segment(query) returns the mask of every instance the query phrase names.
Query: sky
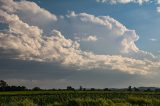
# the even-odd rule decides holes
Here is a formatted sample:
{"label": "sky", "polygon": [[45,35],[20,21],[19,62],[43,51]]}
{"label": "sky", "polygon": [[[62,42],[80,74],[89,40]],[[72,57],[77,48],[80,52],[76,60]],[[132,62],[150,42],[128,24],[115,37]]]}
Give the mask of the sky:
{"label": "sky", "polygon": [[76,88],[80,86],[88,88],[124,88],[130,86],[134,86],[138,87],[143,86],[149,86],[160,87],[159,79],[160,71],[160,30],[159,32],[160,24],[160,0],[79,0],[4,0],[0,0],[0,78],[11,85],[24,85],[30,88],[37,86],[44,88],[66,88],[66,86],[72,86]]}

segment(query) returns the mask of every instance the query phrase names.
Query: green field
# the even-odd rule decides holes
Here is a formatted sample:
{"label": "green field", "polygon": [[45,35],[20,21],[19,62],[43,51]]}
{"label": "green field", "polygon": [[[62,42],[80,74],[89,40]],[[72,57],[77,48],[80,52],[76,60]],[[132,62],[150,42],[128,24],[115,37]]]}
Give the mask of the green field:
{"label": "green field", "polygon": [[12,92],[14,91],[10,92],[0,92],[0,106],[160,106],[160,92],[123,92],[105,91],[22,91],[16,92],[18,91]]}

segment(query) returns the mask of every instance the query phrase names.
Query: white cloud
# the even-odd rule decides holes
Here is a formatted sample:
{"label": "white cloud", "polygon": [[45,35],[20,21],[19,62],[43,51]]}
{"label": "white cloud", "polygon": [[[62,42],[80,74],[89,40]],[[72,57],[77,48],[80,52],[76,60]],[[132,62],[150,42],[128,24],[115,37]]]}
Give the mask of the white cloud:
{"label": "white cloud", "polygon": [[[115,50],[117,53],[117,55],[101,55],[89,52],[81,51],[79,43],[70,39],[66,39],[60,32],[54,29],[47,34],[43,33],[44,29],[40,29],[39,24],[40,26],[41,22],[34,26],[27,23],[31,22],[25,21],[29,19],[27,18],[24,22],[17,12],[13,12],[15,9],[8,9],[10,7],[6,7],[8,8],[0,10],[0,20],[5,23],[9,25],[9,29],[4,31],[0,31],[0,47],[1,51],[0,54],[10,58],[26,60],[31,60],[47,62],[56,62],[64,66],[82,70],[90,70],[94,69],[107,70],[112,70],[124,72],[131,74],[138,74],[145,75],[151,73],[151,70],[155,71],[159,68],[160,64],[159,62],[153,61],[148,56],[152,57],[152,55],[140,50],[136,46],[134,42],[138,40],[138,37],[134,30],[130,30],[117,21],[110,17],[106,16],[97,17],[86,13],[77,14],[73,12],[66,17],[70,22],[71,27],[70,28],[77,33],[85,32],[91,35],[95,35],[104,39],[100,40],[98,38],[96,42],[100,41],[104,43],[106,48],[112,46]],[[22,2],[14,2],[10,0],[9,1],[18,6],[25,5],[25,3],[32,5],[32,2],[26,2],[28,1]],[[133,55],[128,57],[126,57],[129,53],[143,57],[143,59],[138,58],[134,59]],[[59,26],[62,21],[68,26],[67,22],[64,17],[62,20],[57,19]],[[92,40],[97,38],[89,35],[88,39]],[[41,13],[42,17],[46,12],[46,10]],[[11,51],[16,51],[11,56]],[[61,30],[67,26],[61,26]],[[73,28],[76,26],[79,31]],[[9,4],[3,4],[4,7]],[[38,21],[31,20],[33,21],[33,23]],[[39,8],[41,10],[37,5],[35,8]],[[120,56],[123,54],[125,56]],[[7,11],[10,10],[11,12]]]}
{"label": "white cloud", "polygon": [[96,0],[97,2],[104,3],[117,4],[123,4],[136,3],[141,5],[145,3],[149,3],[156,2],[157,8],[156,6],[157,12],[160,12],[160,0]]}
{"label": "white cloud", "polygon": [[[76,33],[82,36],[78,37],[84,41],[97,41],[94,46],[96,45],[99,50],[96,51],[104,52],[104,50],[106,54],[122,54],[132,52],[138,52],[140,48],[136,47],[135,43],[138,39],[138,35],[135,32],[134,30],[130,30],[114,19],[108,16],[104,16],[98,17],[85,13],[75,14],[77,13],[72,12],[66,16],[68,17],[66,18],[60,18],[58,19],[56,15],[52,14],[46,10],[43,9],[33,2],[23,1],[17,2],[13,2],[13,0],[9,0],[3,1],[1,0],[1,8],[9,14],[16,14],[20,19],[21,20],[31,26],[36,26],[43,30],[43,33],[48,34],[53,29],[57,29],[64,33],[66,35],[72,35]],[[90,37],[92,36],[96,36],[96,38],[94,37]],[[103,48],[102,45],[106,45]],[[89,37],[87,39],[87,36],[91,36]],[[101,39],[96,39],[97,37]],[[112,48],[109,46],[112,45]],[[67,26],[69,25],[70,27]],[[70,33],[65,33],[68,32]]]}
{"label": "white cloud", "polygon": [[52,31],[52,36],[50,37],[42,36],[42,31],[36,27],[27,25],[27,24],[22,22],[18,17],[14,15],[10,15],[6,13],[1,11],[1,17],[3,16],[5,22],[9,24],[10,28],[7,32],[0,33],[0,48],[2,48],[6,50],[13,50],[17,51],[17,53],[14,58],[26,60],[50,61],[60,62],[63,65],[67,66],[71,66],[82,70],[99,69],[105,70],[106,69],[118,70],[132,74],[145,74],[149,73],[150,68],[151,68],[155,67],[155,63],[154,65],[151,61],[145,61],[133,59],[125,57],[118,56],[100,55],[96,55],[92,53],[85,52],[80,50],[79,47],[78,43],[72,41],[68,39],[65,39],[63,35],[59,32],[55,30]]}
{"label": "white cloud", "polygon": [[131,3],[135,3],[142,4],[146,2],[149,2],[151,0],[96,0],[97,2],[108,3],[115,4],[120,3],[124,4]]}
{"label": "white cloud", "polygon": [[88,36],[86,40],[89,41],[93,41],[93,42],[97,41],[97,37],[95,36],[90,36],[92,35]]}
{"label": "white cloud", "polygon": [[[85,50],[89,50],[94,52],[95,53],[116,55],[120,55],[127,56],[139,59],[139,58],[144,59],[148,58],[149,59],[153,59],[154,61],[154,57],[151,53],[145,52],[141,50],[137,47],[135,43],[139,38],[139,37],[134,30],[127,29],[125,26],[116,20],[108,16],[96,16],[89,14],[85,13],[81,13],[77,14],[75,12],[71,12],[71,13],[67,15],[67,17],[60,21],[64,24],[59,23],[60,28],[58,29],[63,29],[65,30],[60,30],[66,35],[71,35],[74,37],[76,37],[82,39],[89,35],[94,35],[98,38],[97,41],[91,44],[90,43],[90,42],[83,44],[83,42],[80,42],[82,48],[88,47]],[[70,26],[68,29],[68,25]],[[90,48],[88,46],[92,47]]]}
{"label": "white cloud", "polygon": [[22,0],[15,2],[12,0],[0,0],[0,9],[3,10],[9,14],[16,14],[20,19],[21,20],[29,25],[33,26],[37,26],[41,28],[42,30],[43,28],[43,31],[47,33],[48,29],[57,21],[57,16],[44,9],[39,7],[36,3],[32,2],[29,2],[25,0]]}
{"label": "white cloud", "polygon": [[[66,18],[59,22],[60,25],[59,29],[65,29],[61,31],[67,35],[72,35],[73,37],[77,37],[78,34],[78,37],[82,39],[87,38],[86,36],[94,35],[94,36],[98,37],[97,41],[91,46],[95,46],[95,44],[97,48],[95,49],[99,49],[100,52],[105,50],[106,54],[109,53],[119,54],[132,52],[136,52],[139,50],[136,46],[134,42],[138,40],[139,37],[138,36],[135,32],[134,30],[130,30],[128,29],[123,25],[114,19],[108,16],[101,16],[97,17],[93,15],[85,13],[75,14],[77,13],[71,12],[72,13],[68,14]],[[69,29],[68,26],[68,25],[70,25]],[[76,35],[73,34],[77,33],[76,34]],[[111,47],[112,44],[112,49]],[[104,44],[104,48],[103,46]],[[71,29],[73,30],[70,30]],[[80,34],[80,37],[79,36]]]}
{"label": "white cloud", "polygon": [[160,4],[160,0],[157,0],[157,3]]}
{"label": "white cloud", "polygon": [[157,39],[153,38],[148,39],[153,42],[157,41]]}
{"label": "white cloud", "polygon": [[80,41],[91,42],[96,42],[98,40],[96,36],[94,35],[90,35],[82,38],[79,37],[75,37],[75,40],[79,41],[80,43]]}
{"label": "white cloud", "polygon": [[160,7],[157,7],[157,12],[160,12]]}

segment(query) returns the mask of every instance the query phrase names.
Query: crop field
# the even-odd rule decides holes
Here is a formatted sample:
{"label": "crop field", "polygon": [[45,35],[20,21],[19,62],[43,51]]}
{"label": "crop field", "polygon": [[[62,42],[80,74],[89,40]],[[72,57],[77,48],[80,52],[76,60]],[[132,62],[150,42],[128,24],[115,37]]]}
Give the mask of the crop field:
{"label": "crop field", "polygon": [[160,106],[160,92],[123,92],[105,91],[18,91],[12,92],[14,91],[11,92],[0,92],[0,106]]}

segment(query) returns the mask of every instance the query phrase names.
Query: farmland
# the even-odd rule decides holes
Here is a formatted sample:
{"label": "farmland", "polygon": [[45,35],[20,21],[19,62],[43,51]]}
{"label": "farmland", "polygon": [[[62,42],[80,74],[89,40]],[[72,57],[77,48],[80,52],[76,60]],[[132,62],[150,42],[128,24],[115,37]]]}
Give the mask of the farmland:
{"label": "farmland", "polygon": [[125,92],[119,91],[78,91],[80,90],[70,91],[65,90],[63,91],[16,91],[4,92],[0,92],[0,106],[160,106],[160,92],[133,92],[123,91]]}

